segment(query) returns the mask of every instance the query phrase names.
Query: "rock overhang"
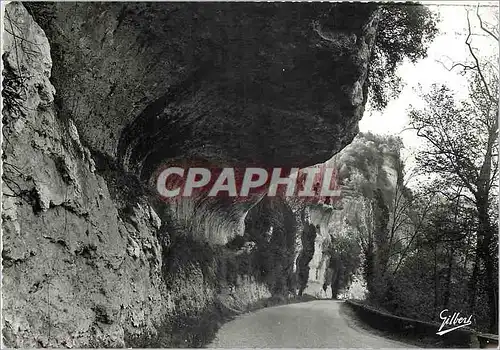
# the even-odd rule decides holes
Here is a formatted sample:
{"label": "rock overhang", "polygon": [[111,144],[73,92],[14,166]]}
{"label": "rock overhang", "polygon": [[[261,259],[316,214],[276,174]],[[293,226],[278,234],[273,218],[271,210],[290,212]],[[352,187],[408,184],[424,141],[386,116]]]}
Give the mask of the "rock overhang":
{"label": "rock overhang", "polygon": [[376,29],[376,7],[372,4],[288,3],[91,3],[54,3],[50,4],[26,4],[46,32],[55,58],[53,78],[63,109],[75,119],[83,138],[91,148],[120,159],[127,169],[147,178],[164,160],[193,157],[245,166],[305,166],[325,161],[342,148],[357,131],[357,121],[361,118],[366,100],[366,79],[370,55]]}
{"label": "rock overhang", "polygon": [[[158,170],[171,163],[201,160],[220,167],[280,167],[284,168],[305,167],[326,161],[351,141],[357,132],[367,98],[368,86],[367,81],[368,67],[377,27],[377,6],[373,4],[326,3],[30,3],[26,4],[48,37],[54,62],[52,79],[57,91],[56,100],[61,115],[68,115],[74,120],[83,141],[92,151],[104,154],[118,162],[126,172],[134,173],[147,184],[154,186]],[[253,196],[245,205],[202,196],[182,200],[171,205],[177,220],[189,224],[189,230],[202,232],[210,242],[224,243],[235,234],[242,234],[244,217],[259,198]]]}

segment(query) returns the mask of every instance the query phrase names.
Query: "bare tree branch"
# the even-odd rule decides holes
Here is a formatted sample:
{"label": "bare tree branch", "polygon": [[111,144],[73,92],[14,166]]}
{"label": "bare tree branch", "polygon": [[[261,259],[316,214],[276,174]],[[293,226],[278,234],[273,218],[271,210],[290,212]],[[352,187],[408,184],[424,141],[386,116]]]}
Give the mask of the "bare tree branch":
{"label": "bare tree branch", "polygon": [[498,35],[496,35],[485,27],[482,19],[479,13],[479,5],[478,3],[476,10],[476,14],[480,24],[480,28],[485,32],[495,39],[497,41],[499,40]]}
{"label": "bare tree branch", "polygon": [[493,100],[493,97],[489,89],[488,84],[483,74],[478,57],[477,56],[474,52],[473,48],[470,41],[470,36],[471,38],[472,33],[469,15],[469,11],[467,11],[468,36],[467,37],[466,42],[465,42],[468,48],[470,53],[474,60],[477,67],[477,71],[484,86],[486,92],[490,99],[491,100]]}

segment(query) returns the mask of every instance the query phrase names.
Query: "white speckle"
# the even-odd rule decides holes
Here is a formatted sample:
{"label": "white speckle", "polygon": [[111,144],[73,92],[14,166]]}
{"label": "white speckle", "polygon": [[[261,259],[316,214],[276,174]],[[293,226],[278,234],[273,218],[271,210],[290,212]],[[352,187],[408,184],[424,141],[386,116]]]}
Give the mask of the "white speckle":
{"label": "white speckle", "polygon": [[362,85],[358,80],[354,85],[352,90],[351,101],[352,105],[354,106],[358,106],[362,104],[363,102],[363,94]]}

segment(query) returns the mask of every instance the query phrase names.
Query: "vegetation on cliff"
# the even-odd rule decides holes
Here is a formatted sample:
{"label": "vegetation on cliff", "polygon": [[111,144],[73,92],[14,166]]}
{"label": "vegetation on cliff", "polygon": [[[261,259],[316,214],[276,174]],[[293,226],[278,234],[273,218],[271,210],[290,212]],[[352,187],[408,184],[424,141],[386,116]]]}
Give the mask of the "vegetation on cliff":
{"label": "vegetation on cliff", "polygon": [[380,6],[380,14],[379,31],[377,35],[370,65],[369,77],[371,100],[372,106],[378,109],[383,109],[391,98],[396,97],[401,90],[400,79],[396,72],[399,65],[403,60],[407,59],[414,63],[418,60],[427,57],[427,48],[438,32],[437,27],[438,17],[429,8],[416,3],[401,6],[393,3],[386,3]]}

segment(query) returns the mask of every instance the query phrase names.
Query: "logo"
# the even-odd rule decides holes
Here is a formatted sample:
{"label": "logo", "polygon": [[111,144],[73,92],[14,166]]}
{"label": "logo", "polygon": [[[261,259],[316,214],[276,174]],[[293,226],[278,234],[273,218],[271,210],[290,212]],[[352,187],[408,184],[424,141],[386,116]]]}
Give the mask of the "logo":
{"label": "logo", "polygon": [[156,180],[156,187],[158,192],[163,199],[173,199],[181,197],[189,197],[202,193],[209,197],[230,197],[242,199],[258,194],[273,196],[298,197],[315,202],[324,202],[328,204],[340,198],[340,187],[337,183],[336,169],[327,167],[323,165],[301,169],[295,168],[288,169],[284,168],[263,168],[251,167],[247,168],[215,167],[205,164],[192,164],[169,165],[157,173]]}
{"label": "logo", "polygon": [[[436,335],[443,335],[450,332],[458,329],[464,327],[468,326],[472,324],[472,314],[468,318],[464,317],[460,317],[460,312],[455,312],[452,314],[450,314],[448,309],[445,309],[440,312],[440,319],[443,320],[439,329]],[[443,329],[445,326],[452,327],[444,330]]]}

